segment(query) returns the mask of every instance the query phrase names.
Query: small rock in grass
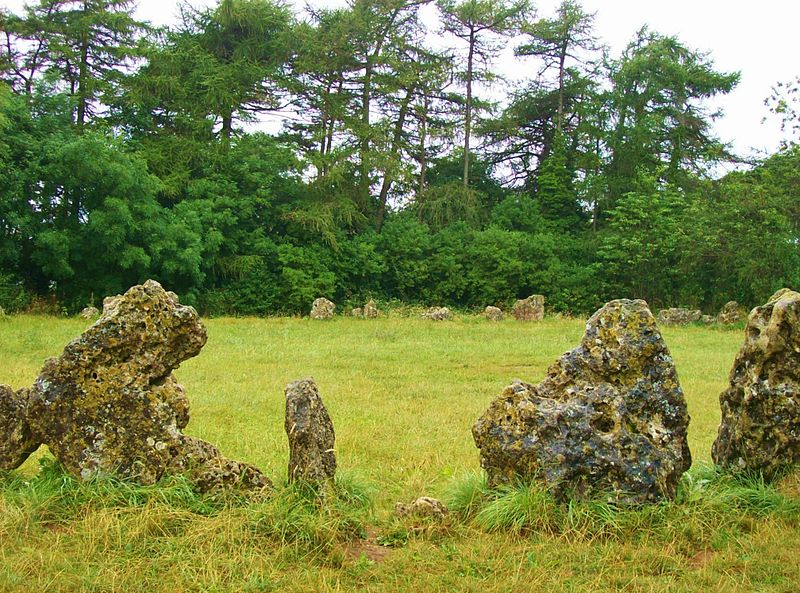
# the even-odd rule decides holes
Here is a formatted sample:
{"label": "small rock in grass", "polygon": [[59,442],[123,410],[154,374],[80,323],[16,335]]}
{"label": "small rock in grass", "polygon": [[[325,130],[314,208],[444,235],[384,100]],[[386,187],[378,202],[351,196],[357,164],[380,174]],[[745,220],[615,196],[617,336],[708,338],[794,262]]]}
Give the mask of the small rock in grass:
{"label": "small rock in grass", "polygon": [[717,318],[718,323],[723,324],[734,324],[746,319],[748,315],[746,310],[735,301],[729,301],[723,306],[718,315]]}
{"label": "small rock in grass", "polygon": [[449,513],[447,506],[439,500],[430,497],[422,496],[408,504],[400,502],[395,503],[395,511],[396,515],[402,518],[409,517],[421,517],[430,518],[441,522]]}
{"label": "small rock in grass", "polygon": [[93,307],[87,307],[82,310],[79,314],[82,319],[91,319],[99,316],[100,312],[97,308],[92,306]]}
{"label": "small rock in grass", "polygon": [[437,321],[451,320],[452,314],[447,307],[430,307],[423,313],[422,318]]}
{"label": "small rock in grass", "polygon": [[699,310],[694,310],[683,308],[671,308],[659,310],[657,320],[660,325],[687,325],[690,323],[700,321],[702,318],[702,312]]}

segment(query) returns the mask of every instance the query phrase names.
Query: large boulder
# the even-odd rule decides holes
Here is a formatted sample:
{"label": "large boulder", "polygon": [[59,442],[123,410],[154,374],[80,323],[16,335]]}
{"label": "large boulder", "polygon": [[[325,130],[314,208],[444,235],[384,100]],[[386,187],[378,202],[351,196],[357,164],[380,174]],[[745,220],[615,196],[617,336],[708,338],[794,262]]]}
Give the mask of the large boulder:
{"label": "large boulder", "polygon": [[435,321],[443,321],[452,319],[452,314],[450,310],[446,307],[435,307],[435,306],[427,309],[422,315],[423,318]]}
{"label": "large boulder", "polygon": [[334,447],[335,439],[333,424],[323,403],[315,382],[311,377],[287,384],[285,392],[286,403],[285,422],[285,429],[288,437],[290,454],[288,473],[289,482],[300,481],[318,483],[335,478],[336,462]]}
{"label": "large boulder", "polygon": [[717,437],[712,447],[712,458],[716,464],[734,470],[760,471],[769,476],[785,468],[800,465],[800,293],[787,289],[782,289],[770,298],[766,304],[756,308],[750,313],[745,331],[745,341],[735,359],[729,378],[729,386],[720,396],[722,417]]}
{"label": "large boulder", "polygon": [[487,306],[484,311],[484,316],[487,320],[492,321],[498,322],[503,320],[504,316],[502,311],[500,308],[492,306]]}
{"label": "large boulder", "polygon": [[518,300],[513,304],[512,313],[516,320],[525,321],[539,321],[543,319],[544,315],[544,295],[532,295],[527,298]]}
{"label": "large boulder", "polygon": [[657,320],[660,325],[687,325],[693,322],[697,322],[702,320],[702,312],[699,310],[693,310],[685,308],[671,308],[659,310]]}
{"label": "large boulder", "polygon": [[735,324],[747,318],[747,311],[735,301],[729,301],[723,306],[718,315],[717,318],[718,323],[723,324]]}
{"label": "large boulder", "polygon": [[[72,473],[86,479],[99,475],[113,475],[151,485],[166,473],[186,465],[187,439],[180,431],[189,421],[189,404],[183,388],[171,374],[183,361],[198,354],[206,341],[206,331],[194,308],[180,305],[176,294],[165,291],[156,281],[149,280],[142,285],[134,286],[123,295],[105,299],[103,316],[78,338],[69,343],[60,357],[48,359],[28,395],[25,414],[36,440],[47,445],[56,458]],[[208,455],[201,463],[224,463],[223,457]],[[207,444],[206,451],[214,450],[213,445]]]}
{"label": "large boulder", "polygon": [[617,502],[640,503],[673,497],[681,474],[691,466],[691,458],[687,442],[688,412],[672,359],[645,301],[617,300],[607,304],[590,318],[580,346],[565,354],[549,368],[546,378],[536,386],[517,381],[505,389],[473,426],[473,437],[480,451],[481,463],[493,487],[519,479],[538,481],[560,499],[608,494]]}
{"label": "large boulder", "polygon": [[330,319],[334,316],[336,305],[331,301],[325,298],[321,297],[313,300],[310,316],[313,319],[325,320]]}
{"label": "large boulder", "polygon": [[28,390],[24,389],[16,391],[5,385],[0,385],[0,470],[8,470],[17,468],[27,459],[30,454],[38,448],[41,443],[32,432],[27,418]]}

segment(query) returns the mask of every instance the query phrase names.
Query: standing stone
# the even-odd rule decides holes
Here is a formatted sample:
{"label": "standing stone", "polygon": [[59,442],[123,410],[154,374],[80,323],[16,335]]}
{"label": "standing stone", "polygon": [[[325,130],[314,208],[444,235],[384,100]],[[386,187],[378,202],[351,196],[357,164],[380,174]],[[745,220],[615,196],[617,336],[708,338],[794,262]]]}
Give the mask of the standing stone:
{"label": "standing stone", "polygon": [[429,307],[422,316],[425,319],[436,321],[442,321],[449,320],[453,317],[450,311],[447,307]]}
{"label": "standing stone", "polygon": [[502,310],[497,307],[491,306],[487,306],[484,311],[484,316],[487,320],[492,321],[498,322],[503,320],[504,316]]}
{"label": "standing stone", "polygon": [[720,396],[722,417],[717,438],[712,447],[712,458],[716,464],[734,470],[761,471],[769,477],[783,468],[800,465],[800,293],[787,289],[782,289],[770,298],[766,304],[756,308],[750,313],[745,331],[745,342],[736,357],[729,378],[729,386]]}
{"label": "standing stone", "polygon": [[646,303],[641,300],[616,300],[605,305],[590,318],[580,346],[564,355],[551,366],[545,379],[536,386],[517,381],[505,389],[473,427],[473,435],[491,486],[512,482],[518,479],[538,481],[560,499],[609,493],[614,500],[625,503],[650,502],[673,497],[681,474],[691,466],[691,457],[687,442],[688,412],[672,359]]}
{"label": "standing stone", "polygon": [[333,317],[336,306],[333,302],[325,298],[318,298],[313,301],[310,317],[313,319],[327,320]]}
{"label": "standing stone", "polygon": [[87,307],[80,311],[80,317],[83,319],[91,319],[100,315],[99,311],[96,307],[90,306],[92,307]]}
{"label": "standing stone", "polygon": [[377,308],[376,304],[374,300],[370,298],[364,306],[363,310],[363,314],[365,318],[376,318],[379,316],[379,312]]}
{"label": "standing stone", "polygon": [[671,308],[659,310],[657,320],[660,325],[687,325],[690,323],[700,321],[702,320],[702,312],[699,310],[692,310],[684,308]]}
{"label": "standing stone", "polygon": [[[227,463],[211,444],[205,444],[206,456],[201,459],[187,449],[187,438],[180,431],[189,421],[189,404],[183,388],[170,373],[183,361],[198,354],[206,341],[206,331],[194,308],[181,305],[176,295],[163,289],[159,283],[149,280],[142,285],[134,286],[123,295],[105,299],[103,316],[78,338],[69,343],[60,357],[47,360],[29,395],[26,414],[31,430],[37,440],[47,445],[56,458],[72,473],[85,479],[98,475],[112,475],[151,485],[164,474],[189,467],[196,472],[200,465]],[[262,478],[243,481],[244,485],[269,481],[253,468]],[[230,474],[228,485],[234,485],[240,478]]]}
{"label": "standing stone", "polygon": [[285,391],[286,402],[285,427],[289,443],[290,456],[288,471],[288,478],[290,483],[297,480],[318,483],[335,478],[336,462],[334,447],[335,437],[333,425],[313,379],[307,378],[288,384]]}
{"label": "standing stone", "polygon": [[18,468],[41,443],[32,433],[27,418],[28,390],[23,389],[16,392],[8,386],[0,384],[0,470],[9,470]]}
{"label": "standing stone", "polygon": [[364,316],[363,313],[363,309],[361,308],[353,308],[351,311],[351,316],[360,318]]}
{"label": "standing stone", "polygon": [[532,295],[525,299],[517,300],[513,306],[512,313],[516,320],[525,321],[539,321],[543,319],[544,315],[544,295]]}
{"label": "standing stone", "polygon": [[717,321],[721,324],[735,324],[747,318],[747,311],[735,301],[728,301],[722,308],[717,317]]}

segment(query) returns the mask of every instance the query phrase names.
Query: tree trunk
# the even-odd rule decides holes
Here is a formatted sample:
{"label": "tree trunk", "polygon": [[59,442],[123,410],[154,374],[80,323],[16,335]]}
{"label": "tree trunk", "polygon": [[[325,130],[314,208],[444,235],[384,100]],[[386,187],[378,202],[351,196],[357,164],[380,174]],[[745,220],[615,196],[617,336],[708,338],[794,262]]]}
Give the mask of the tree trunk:
{"label": "tree trunk", "polygon": [[467,65],[467,72],[466,89],[467,93],[466,100],[465,125],[463,181],[463,187],[466,189],[469,185],[469,156],[471,128],[472,92],[473,65],[475,45],[475,30],[471,27],[469,39],[469,47]]}
{"label": "tree trunk", "polygon": [[[408,90],[401,104],[394,130],[391,147],[391,155],[398,161],[402,137],[402,133],[415,85],[412,85]],[[389,191],[393,182],[393,171],[388,167],[384,176],[379,196],[378,208],[376,216],[376,230],[380,232],[385,219]]]}

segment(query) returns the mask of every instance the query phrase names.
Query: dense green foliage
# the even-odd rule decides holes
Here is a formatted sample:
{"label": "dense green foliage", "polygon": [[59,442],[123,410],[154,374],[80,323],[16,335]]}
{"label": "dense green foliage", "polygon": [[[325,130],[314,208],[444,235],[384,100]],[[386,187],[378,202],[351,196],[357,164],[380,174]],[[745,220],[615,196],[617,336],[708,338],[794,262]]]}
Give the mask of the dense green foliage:
{"label": "dense green foliage", "polygon": [[[147,278],[156,278],[208,313],[261,315],[304,312],[317,295],[353,304],[367,298],[478,308],[541,292],[555,309],[584,312],[613,297],[642,297],[654,306],[691,305],[712,311],[731,298],[752,306],[783,285],[800,285],[799,149],[791,145],[748,170],[713,176],[738,158],[712,132],[707,100],[734,88],[739,74],[718,72],[707,55],[643,27],[620,56],[610,56],[593,34],[593,18],[573,0],[565,0],[552,17],[534,18],[528,3],[491,0],[438,3],[447,50],[428,46],[420,10],[434,11],[433,3],[410,0],[353,0],[344,8],[295,14],[274,0],[224,0],[210,9],[183,9],[180,23],[161,31],[135,20],[128,0],[39,0],[20,15],[0,11],[0,302],[5,310],[21,310],[39,301],[71,312]],[[483,99],[496,76],[490,63],[500,45],[515,36],[520,64],[532,77],[495,104]],[[773,109],[788,121],[796,116],[790,102],[775,95]],[[284,124],[275,135],[253,130],[263,119]]]}

